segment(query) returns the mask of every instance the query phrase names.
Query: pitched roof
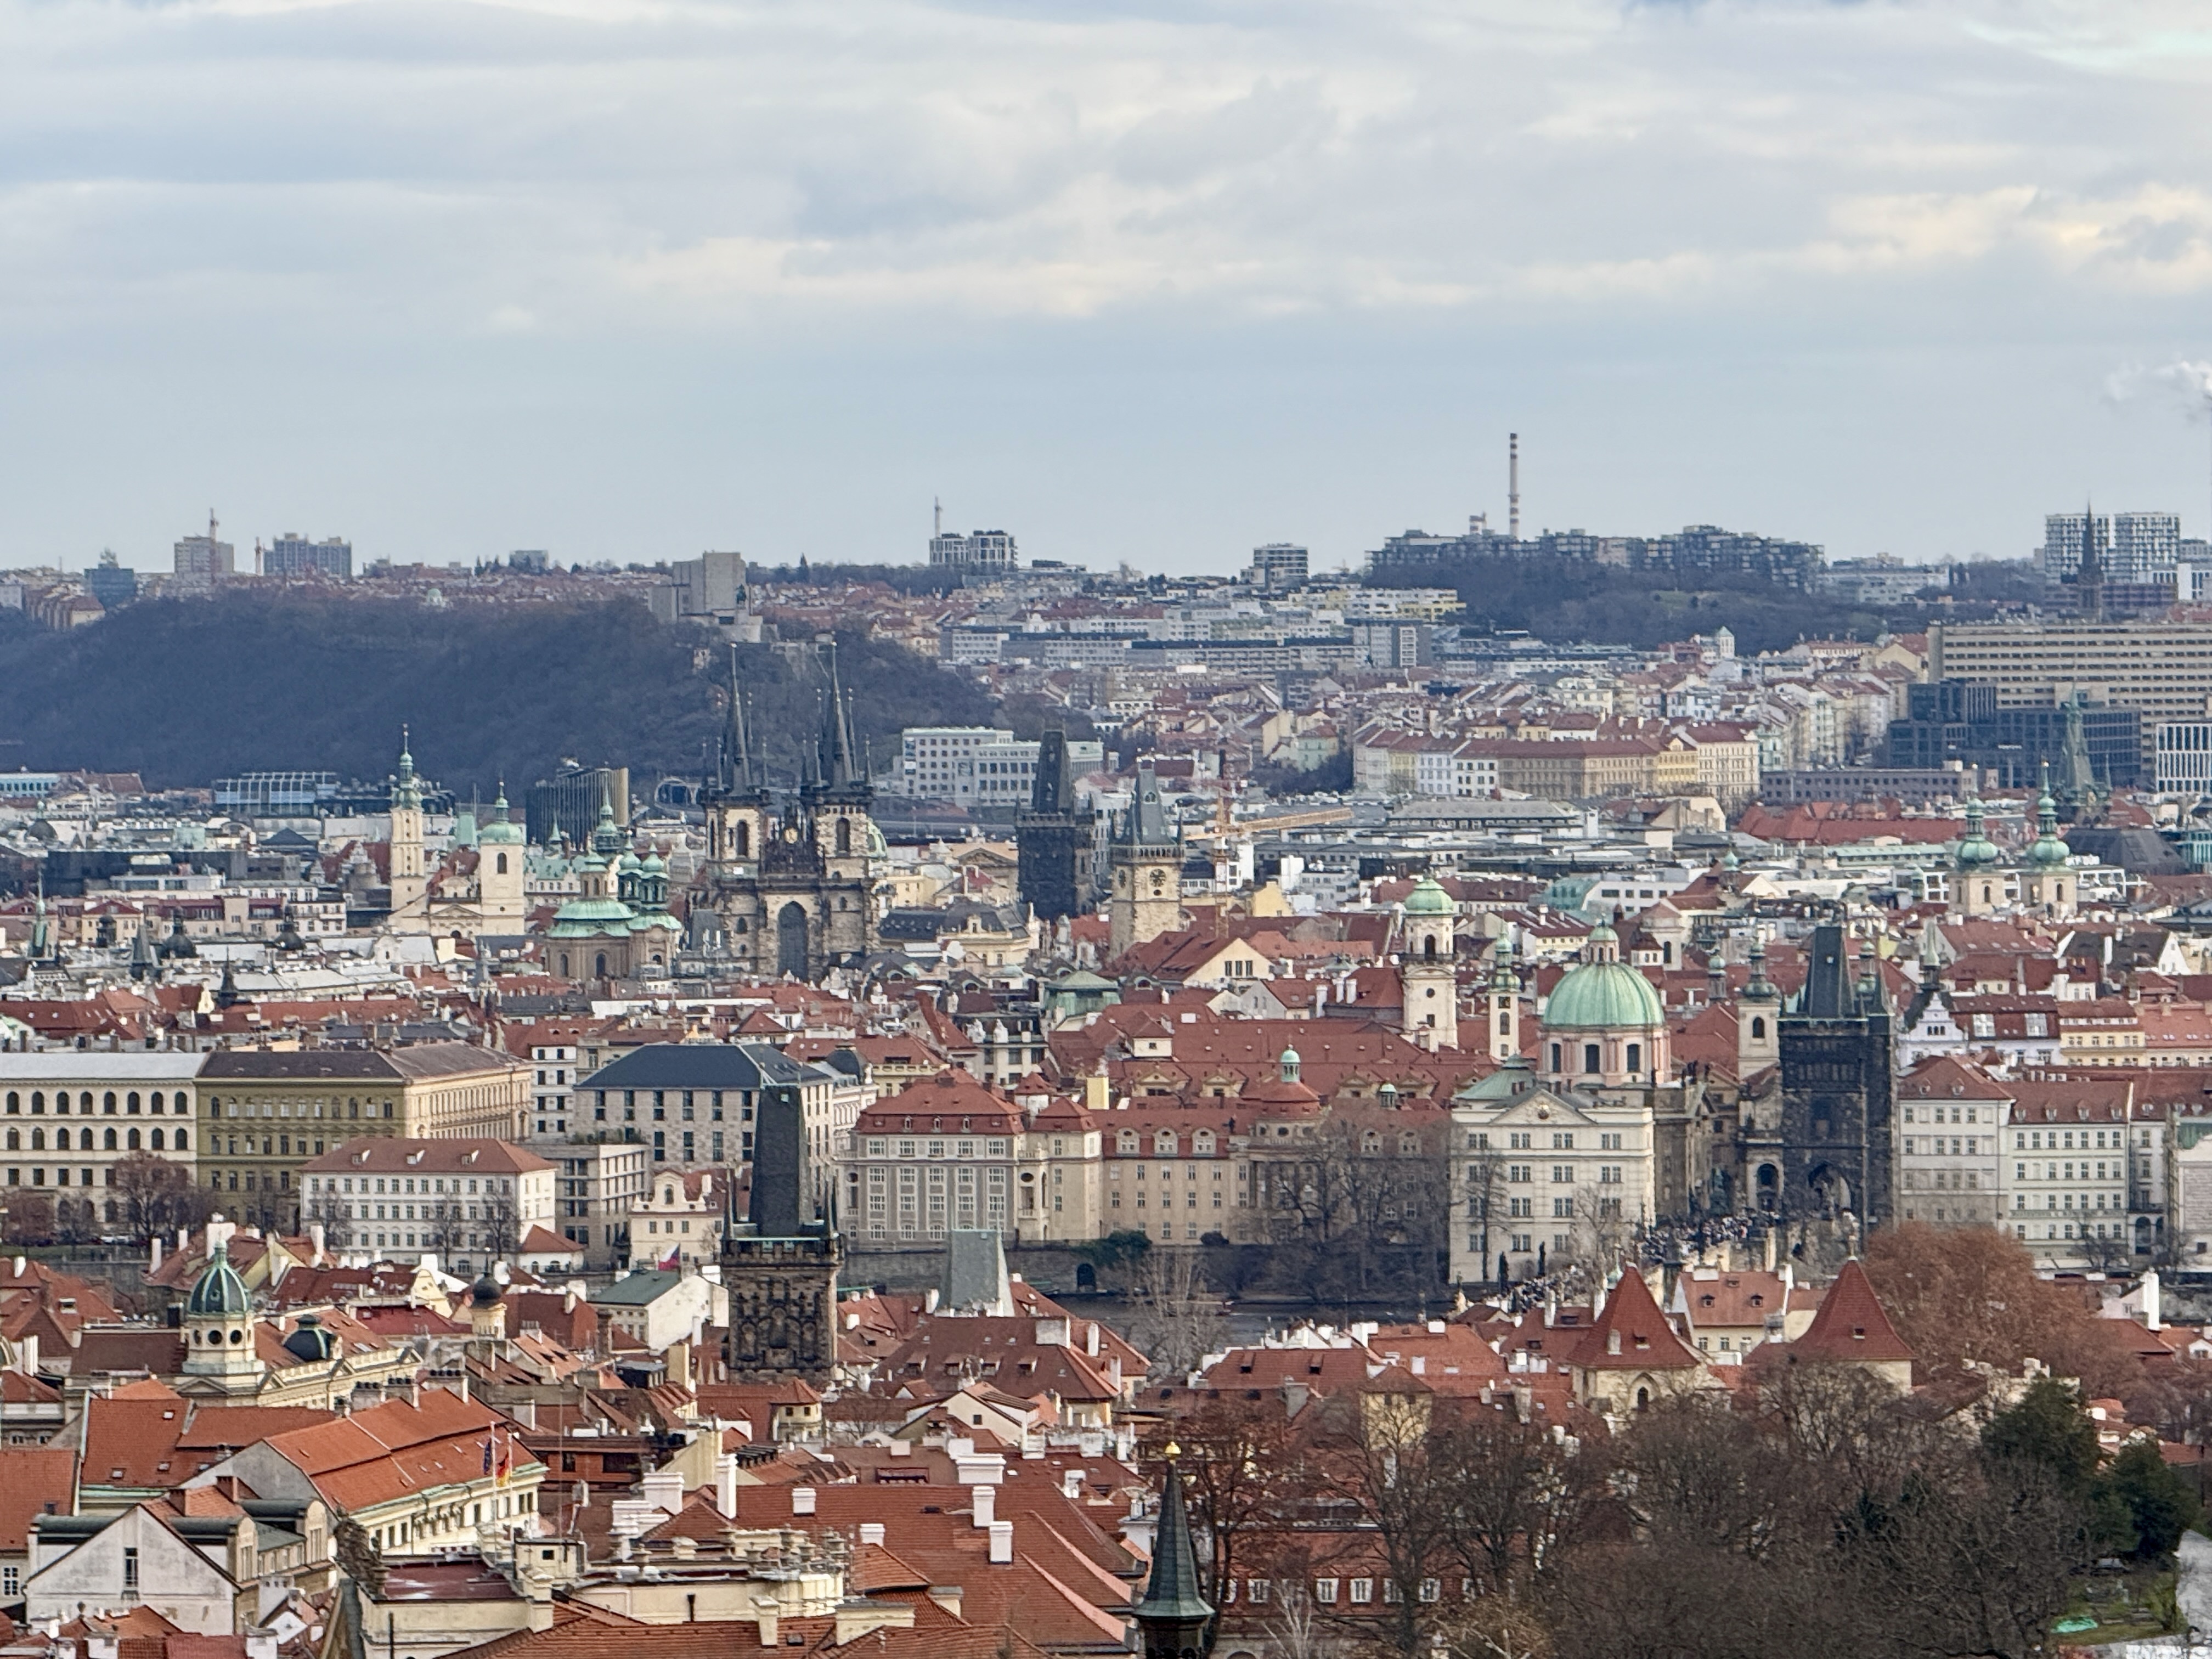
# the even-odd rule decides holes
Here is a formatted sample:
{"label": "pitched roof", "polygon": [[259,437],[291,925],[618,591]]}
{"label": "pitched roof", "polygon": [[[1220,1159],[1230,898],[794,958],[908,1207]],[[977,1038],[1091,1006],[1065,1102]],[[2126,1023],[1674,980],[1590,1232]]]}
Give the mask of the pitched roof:
{"label": "pitched roof", "polygon": [[1824,1297],[1810,1327],[1788,1347],[1790,1354],[1801,1358],[1844,1362],[1911,1361],[1914,1356],[1895,1330],[1857,1258],[1849,1259]]}
{"label": "pitched roof", "polygon": [[1625,1270],[1602,1310],[1582,1340],[1568,1357],[1568,1364],[1583,1370],[1693,1369],[1703,1365],[1699,1355],[1682,1341],[1668,1322],[1640,1272]]}

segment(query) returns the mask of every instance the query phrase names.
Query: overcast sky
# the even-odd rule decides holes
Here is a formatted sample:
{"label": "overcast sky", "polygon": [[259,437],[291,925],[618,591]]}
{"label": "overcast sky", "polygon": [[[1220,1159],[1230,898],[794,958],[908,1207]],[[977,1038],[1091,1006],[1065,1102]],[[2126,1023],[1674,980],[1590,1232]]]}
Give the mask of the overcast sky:
{"label": "overcast sky", "polygon": [[1504,520],[1505,434],[1522,434],[1524,526],[1636,533],[1707,521],[1917,561],[2027,551],[2045,512],[2076,505],[2172,510],[2206,534],[2212,457],[2197,362],[2212,357],[2212,11],[2200,0],[1103,0],[292,3],[292,0],[0,0],[0,564],[91,562],[104,546],[149,569],[214,507],[240,547],[287,530],[349,536],[359,557],[447,561],[544,546],[562,559],[662,559],[721,546],[760,560],[919,560],[939,495],[951,526],[1010,529],[1027,556],[1227,570],[1260,541],[1300,540],[1332,564],[1401,529]]}

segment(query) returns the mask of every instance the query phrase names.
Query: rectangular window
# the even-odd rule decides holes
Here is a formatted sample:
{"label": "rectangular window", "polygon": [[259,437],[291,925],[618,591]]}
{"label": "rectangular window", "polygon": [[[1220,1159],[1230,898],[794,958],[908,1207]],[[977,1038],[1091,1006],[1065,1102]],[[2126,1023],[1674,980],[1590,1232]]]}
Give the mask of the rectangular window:
{"label": "rectangular window", "polygon": [[1324,1605],[1334,1605],[1338,1598],[1339,1581],[1334,1577],[1324,1577],[1315,1580],[1315,1599],[1316,1602]]}
{"label": "rectangular window", "polygon": [[134,1593],[139,1588],[140,1576],[139,1551],[135,1547],[125,1547],[123,1552],[122,1571],[124,1589]]}
{"label": "rectangular window", "polygon": [[1366,1577],[1353,1577],[1349,1582],[1349,1601],[1354,1605],[1370,1604],[1373,1599],[1373,1579]]}

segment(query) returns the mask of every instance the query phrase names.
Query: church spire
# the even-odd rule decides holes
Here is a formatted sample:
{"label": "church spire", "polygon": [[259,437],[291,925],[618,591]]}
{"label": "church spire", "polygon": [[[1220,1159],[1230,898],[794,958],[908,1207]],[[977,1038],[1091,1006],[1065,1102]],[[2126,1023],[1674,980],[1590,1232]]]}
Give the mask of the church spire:
{"label": "church spire", "polygon": [[2084,620],[2100,621],[2103,619],[2103,574],[2096,534],[2096,522],[2093,503],[2085,502],[2084,523],[2081,558],[2077,572],[2077,610]]}
{"label": "church spire", "polygon": [[1187,1514],[1183,1486],[1176,1461],[1180,1449],[1171,1443],[1166,1449],[1167,1468],[1148,1583],[1144,1594],[1132,1610],[1140,1631],[1145,1659],[1199,1659],[1209,1648],[1207,1635],[1215,1609],[1200,1597],[1195,1556]]}

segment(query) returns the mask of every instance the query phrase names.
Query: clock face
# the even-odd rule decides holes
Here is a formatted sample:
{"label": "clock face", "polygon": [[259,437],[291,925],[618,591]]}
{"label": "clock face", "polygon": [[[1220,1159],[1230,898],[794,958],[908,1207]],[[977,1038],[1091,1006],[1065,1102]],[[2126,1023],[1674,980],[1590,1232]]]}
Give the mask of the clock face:
{"label": "clock face", "polygon": [[787,843],[795,843],[799,838],[797,830],[795,827],[786,827],[782,832],[783,838]]}

